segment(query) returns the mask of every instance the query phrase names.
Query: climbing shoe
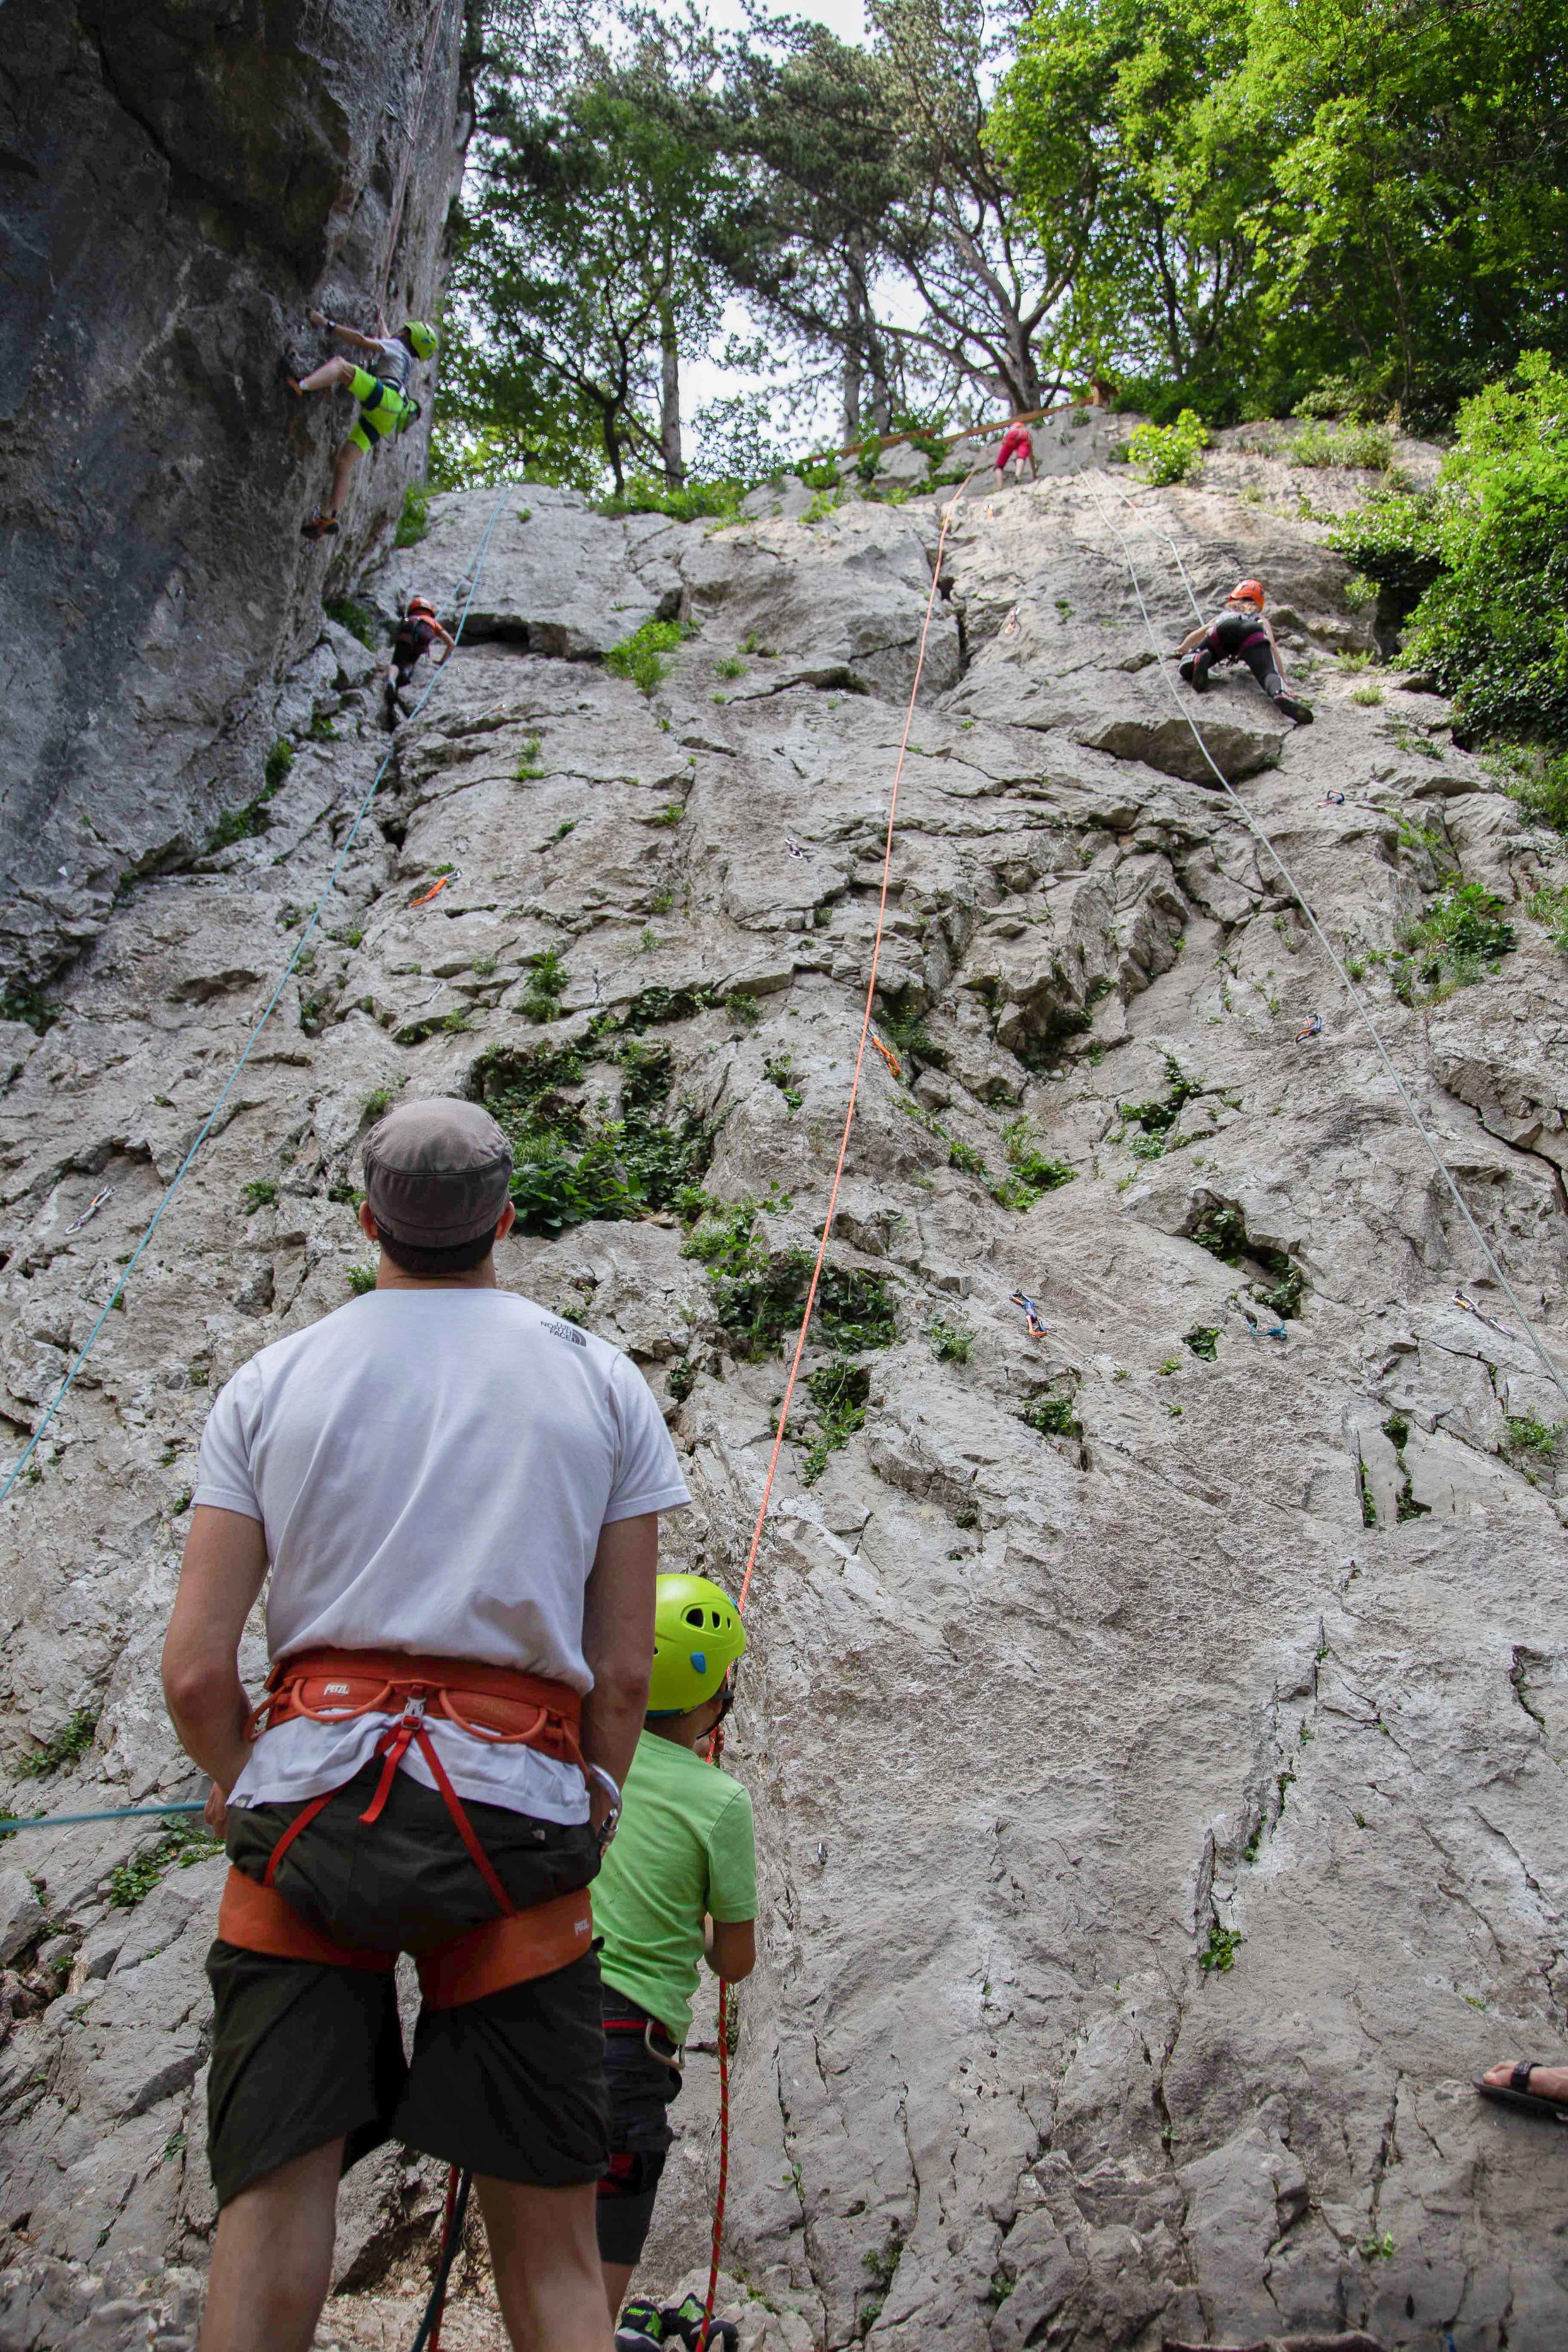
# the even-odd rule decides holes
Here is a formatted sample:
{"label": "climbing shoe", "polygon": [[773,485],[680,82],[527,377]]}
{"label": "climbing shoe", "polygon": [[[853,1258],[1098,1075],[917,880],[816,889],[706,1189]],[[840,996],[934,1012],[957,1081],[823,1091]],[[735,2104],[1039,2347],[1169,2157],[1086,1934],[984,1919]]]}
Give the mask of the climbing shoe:
{"label": "climbing shoe", "polygon": [[1313,724],[1313,713],[1310,707],[1288,694],[1281,693],[1275,698],[1276,707],[1298,725]]}
{"label": "climbing shoe", "polygon": [[636,2298],[628,2301],[623,2308],[614,2338],[616,2352],[647,2352],[650,2347],[661,2352],[665,2340],[665,2320],[659,2307],[646,2299]]}
{"label": "climbing shoe", "polygon": [[[666,2306],[660,2314],[666,2343],[678,2337],[689,2352],[700,2352],[702,2344],[704,2304],[696,2294],[689,2294],[679,2306]],[[710,2325],[708,2340],[714,2352],[737,2352],[739,2332],[734,2323],[715,2316]]]}
{"label": "climbing shoe", "polygon": [[336,535],[340,528],[337,512],[326,513],[317,511],[300,526],[300,536],[313,541],[329,535]]}
{"label": "climbing shoe", "polygon": [[308,364],[293,349],[286,349],[280,359],[280,372],[284,384],[289,393],[298,397],[303,397],[300,380],[309,371]]}

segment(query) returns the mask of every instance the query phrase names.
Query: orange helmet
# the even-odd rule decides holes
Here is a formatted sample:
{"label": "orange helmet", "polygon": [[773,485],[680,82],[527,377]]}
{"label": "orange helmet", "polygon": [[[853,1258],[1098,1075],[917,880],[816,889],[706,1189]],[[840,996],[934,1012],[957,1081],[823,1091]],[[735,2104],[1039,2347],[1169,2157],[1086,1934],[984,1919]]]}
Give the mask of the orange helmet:
{"label": "orange helmet", "polygon": [[1251,578],[1241,581],[1230,593],[1226,602],[1246,600],[1254,603],[1261,611],[1266,601],[1264,585],[1258,581]]}
{"label": "orange helmet", "polygon": [[421,595],[415,594],[409,596],[405,609],[407,616],[411,616],[417,613],[426,614],[434,617],[435,608],[431,601]]}

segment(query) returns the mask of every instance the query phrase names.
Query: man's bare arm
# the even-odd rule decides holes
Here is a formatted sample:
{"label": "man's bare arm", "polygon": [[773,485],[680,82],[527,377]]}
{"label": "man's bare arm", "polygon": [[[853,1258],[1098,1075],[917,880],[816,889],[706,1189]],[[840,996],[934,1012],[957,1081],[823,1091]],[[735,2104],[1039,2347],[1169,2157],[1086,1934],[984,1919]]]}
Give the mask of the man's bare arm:
{"label": "man's bare arm", "polygon": [[[584,1596],[584,1650],[595,1685],[583,1705],[582,1742],[584,1756],[624,1787],[645,1717],[654,1650],[654,1621],[658,1557],[658,1516],[650,1512],[604,1527]],[[605,1801],[595,1799],[594,1819],[602,1820]]]}
{"label": "man's bare arm", "polygon": [[216,1827],[221,1822],[222,1803],[250,1753],[245,1736],[250,1708],[238,1675],[237,1654],[244,1627],[263,1583],[268,1566],[263,1525],[249,1516],[197,1505],[186,1540],[179,1586],[163,1654],[163,1688],[171,1718],[184,1748],[214,1780],[219,1800],[212,1816]]}
{"label": "man's bare arm", "polygon": [[729,1983],[738,1982],[751,1974],[755,1965],[755,1921],[717,1922],[709,1917],[705,1923],[705,1957],[710,1970]]}

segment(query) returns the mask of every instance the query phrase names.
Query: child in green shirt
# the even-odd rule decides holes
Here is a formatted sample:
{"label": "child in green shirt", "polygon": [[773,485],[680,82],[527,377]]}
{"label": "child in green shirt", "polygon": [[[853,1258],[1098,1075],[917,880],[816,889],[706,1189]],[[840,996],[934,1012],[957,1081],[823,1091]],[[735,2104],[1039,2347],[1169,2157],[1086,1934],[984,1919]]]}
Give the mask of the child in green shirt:
{"label": "child in green shirt", "polygon": [[[646,2241],[671,2135],[666,2110],[680,2090],[682,2053],[702,1958],[728,1983],[745,1978],[754,1967],[756,1895],[752,1811],[747,1790],[698,1752],[730,1709],[732,1668],[745,1649],[744,1628],[728,1595],[706,1578],[666,1573],[658,1579],[655,1656],[646,1722],[626,1783],[619,1827],[594,1888],[595,1920],[600,1933],[606,2076],[611,2107],[611,2170],[601,2183],[597,2210],[599,2248],[611,2317],[616,2315]],[[626,2305],[616,2338],[622,2352],[640,2352],[678,2334],[695,2347],[702,2315],[695,2297],[676,2312],[640,2301]]]}

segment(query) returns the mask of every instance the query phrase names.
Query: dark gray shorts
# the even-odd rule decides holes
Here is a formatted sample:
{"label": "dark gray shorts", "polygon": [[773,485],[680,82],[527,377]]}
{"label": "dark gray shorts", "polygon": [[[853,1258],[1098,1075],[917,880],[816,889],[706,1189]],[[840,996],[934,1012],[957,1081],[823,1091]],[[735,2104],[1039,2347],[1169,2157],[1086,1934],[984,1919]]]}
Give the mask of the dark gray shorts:
{"label": "dark gray shorts", "polygon": [[[411,2056],[405,2057],[393,1974],[281,1959],[217,1940],[207,1958],[216,2011],[208,2091],[209,2162],[220,2207],[280,2165],[342,2136],[345,2168],[388,2138],[498,2179],[547,2188],[596,2180],[605,2170],[609,2149],[597,1957],[450,2010],[420,2011]],[[439,1795],[399,1771],[381,1819],[367,1826],[359,1821],[379,1780],[379,1763],[363,1769],[290,1845],[275,1881],[279,1892],[318,1928],[348,1946],[416,1949],[498,1916]],[[521,1908],[587,1885],[597,1870],[597,1845],[588,1826],[564,1828],[490,1805],[469,1804],[467,1813],[510,1897]],[[301,1808],[290,1805],[231,1809],[226,1844],[235,1864],[259,1881],[276,1841]]]}

